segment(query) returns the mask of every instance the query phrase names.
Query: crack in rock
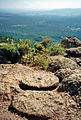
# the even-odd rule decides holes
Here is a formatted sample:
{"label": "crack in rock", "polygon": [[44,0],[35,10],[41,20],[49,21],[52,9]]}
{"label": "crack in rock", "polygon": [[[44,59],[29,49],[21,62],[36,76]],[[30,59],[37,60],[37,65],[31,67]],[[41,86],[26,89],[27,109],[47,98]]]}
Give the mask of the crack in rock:
{"label": "crack in rock", "polygon": [[28,90],[41,91],[49,91],[53,90],[57,88],[58,84],[54,84],[54,86],[44,87],[40,87],[40,88],[33,86],[29,86],[23,83],[20,83],[19,86],[22,90]]}

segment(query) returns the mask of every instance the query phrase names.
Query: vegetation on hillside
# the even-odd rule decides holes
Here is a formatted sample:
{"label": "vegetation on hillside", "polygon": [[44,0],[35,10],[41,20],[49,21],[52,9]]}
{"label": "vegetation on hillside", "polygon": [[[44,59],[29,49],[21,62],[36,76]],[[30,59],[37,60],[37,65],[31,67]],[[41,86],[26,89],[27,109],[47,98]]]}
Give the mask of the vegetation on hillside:
{"label": "vegetation on hillside", "polygon": [[[8,36],[12,36],[18,38],[26,39],[26,38],[30,39],[34,39],[32,40],[39,42],[37,41],[41,41],[41,37],[43,37],[47,36],[52,38],[56,40],[56,42],[60,42],[61,39],[66,36],[75,36],[79,38],[80,40],[81,38],[81,15],[77,16],[68,16],[67,13],[64,17],[64,15],[61,16],[57,15],[59,16],[53,15],[39,15],[42,13],[40,13],[33,15],[29,13],[23,14],[25,13],[15,14],[11,13],[11,14],[3,12],[1,12],[0,15],[0,34],[6,35]],[[52,12],[51,10],[50,12]],[[70,12],[69,13],[70,15]]]}
{"label": "vegetation on hillside", "polygon": [[0,44],[0,63],[14,63],[18,62],[24,64],[26,64],[30,66],[37,66],[42,69],[47,69],[49,65],[48,56],[60,55],[64,55],[65,53],[65,49],[63,47],[62,48],[60,44],[54,43],[52,39],[47,37],[43,38],[42,41],[38,42],[32,44],[30,41],[31,40],[17,40],[20,42],[15,41],[14,38],[7,37],[3,36],[0,36],[3,38],[1,43]]}

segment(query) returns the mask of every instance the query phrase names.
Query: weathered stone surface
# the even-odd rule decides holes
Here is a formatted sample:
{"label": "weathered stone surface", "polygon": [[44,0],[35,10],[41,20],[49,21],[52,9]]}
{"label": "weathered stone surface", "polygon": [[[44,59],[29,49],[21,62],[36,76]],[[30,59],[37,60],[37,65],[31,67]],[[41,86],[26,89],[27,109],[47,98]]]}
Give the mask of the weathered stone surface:
{"label": "weathered stone surface", "polygon": [[[33,114],[36,118],[36,116],[39,117],[39,120],[40,120],[41,117],[43,118],[42,120],[50,120],[48,119],[52,120],[56,120],[60,114],[60,118],[58,119],[62,120],[66,119],[69,120],[69,119],[74,120],[74,119],[76,115],[76,118],[80,120],[80,117],[78,112],[76,108],[77,108],[77,105],[75,101],[71,98],[69,94],[65,93],[61,94],[63,93],[60,94],[54,91],[27,91],[22,93],[21,93],[14,97],[13,102],[12,100],[11,108],[15,110],[17,112],[21,112],[19,113],[25,114],[29,116],[33,116]],[[68,119],[67,118],[68,115]]]}
{"label": "weathered stone surface", "polygon": [[60,69],[55,72],[55,74],[59,79],[60,83],[61,83],[63,79],[69,76],[75,72],[69,68],[65,68],[67,69]]}
{"label": "weathered stone surface", "polygon": [[67,69],[60,69],[55,72],[55,74],[59,79],[60,82],[62,82],[62,80],[69,77],[70,75],[75,74],[81,74],[81,70],[79,69],[72,70],[69,68],[65,68]]}
{"label": "weathered stone surface", "polygon": [[[11,101],[11,105],[10,105],[8,110],[15,112],[19,115],[23,116],[32,120],[58,120],[56,119],[63,120],[70,120],[68,119],[75,120],[80,120],[81,113],[80,110],[80,99],[76,99],[78,100],[76,102],[75,95],[80,98],[81,85],[80,81],[81,79],[80,74],[81,74],[80,70],[78,70],[79,67],[71,60],[72,61],[68,63],[68,59],[63,57],[63,59],[59,57],[59,58],[55,56],[55,58],[61,59],[59,60],[55,59],[55,61],[54,65],[56,65],[56,63],[59,63],[59,65],[57,64],[59,69],[57,69],[55,75],[54,74],[54,73],[38,70],[34,70],[33,68],[29,68],[29,67],[18,64],[1,64],[0,67],[0,100],[9,100]],[[60,78],[60,74],[61,75],[62,80],[59,87],[58,81],[59,82],[58,77],[57,79],[56,75]],[[56,86],[56,89],[54,89],[54,86]],[[69,85],[69,81],[71,80],[70,84]],[[67,62],[65,61],[66,59],[67,61]],[[68,64],[71,64],[71,67],[70,65]],[[73,75],[77,74],[76,75],[76,76]],[[66,88],[67,85],[67,90]],[[74,96],[72,95],[75,94]],[[23,87],[22,85],[23,83]]]}
{"label": "weathered stone surface", "polygon": [[[15,93],[16,94],[21,91],[21,87],[23,89],[25,89],[26,86],[28,90],[30,87],[31,90],[31,87],[35,87],[36,89],[36,87],[40,88],[44,87],[43,88],[47,87],[51,89],[51,87],[55,89],[55,85],[56,87],[59,82],[59,80],[53,73],[49,72],[41,71],[40,70],[38,71],[34,70],[31,68],[18,64],[13,65],[11,64],[4,64],[6,65],[1,64],[0,67],[0,98],[3,99],[11,99],[11,95],[12,97]],[[21,83],[21,81],[23,83],[23,87]],[[28,87],[29,85],[29,88]]]}
{"label": "weathered stone surface", "polygon": [[74,48],[66,49],[66,51],[67,55],[71,57],[81,57],[81,47],[76,47],[78,48]]}
{"label": "weathered stone surface", "polygon": [[61,42],[61,45],[66,48],[70,48],[77,47],[81,46],[81,41],[76,38],[77,37],[68,37],[64,38]]}
{"label": "weathered stone surface", "polygon": [[54,86],[54,85],[59,83],[59,81],[58,77],[56,77],[53,73],[49,72],[42,71],[38,70],[39,71],[32,70],[34,71],[30,71],[29,75],[28,73],[26,79],[23,79],[22,82],[24,84],[31,87],[32,86],[33,87],[42,88]]}
{"label": "weathered stone surface", "polygon": [[72,60],[68,58],[66,58],[60,55],[56,56],[52,56],[48,58],[50,63],[49,66],[48,70],[54,72],[55,72],[60,69],[64,69],[69,68],[72,70],[77,69],[79,69],[79,67],[76,62],[75,62]]}
{"label": "weathered stone surface", "polygon": [[77,73],[77,72],[73,74],[68,77],[65,77],[62,81],[60,89],[63,91],[69,92],[71,95],[81,95],[81,73]]}
{"label": "weathered stone surface", "polygon": [[21,71],[20,73],[21,69],[21,65],[15,64],[17,65],[7,64],[0,64],[0,98],[3,99],[9,99],[10,100],[12,95],[16,94],[20,91],[19,84],[19,80],[23,79],[22,78]]}
{"label": "weathered stone surface", "polygon": [[71,58],[73,60],[81,67],[81,57],[77,58],[73,58],[75,57]]}

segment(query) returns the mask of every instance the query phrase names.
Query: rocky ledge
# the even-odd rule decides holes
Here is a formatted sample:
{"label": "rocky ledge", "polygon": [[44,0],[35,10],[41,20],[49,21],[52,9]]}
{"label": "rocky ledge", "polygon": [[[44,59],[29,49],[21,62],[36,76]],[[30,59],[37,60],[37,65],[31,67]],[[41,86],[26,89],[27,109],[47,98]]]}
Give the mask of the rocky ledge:
{"label": "rocky ledge", "polygon": [[[71,37],[64,40],[66,41],[62,41],[62,45],[69,49],[66,50],[67,55],[65,57],[58,55],[60,56],[54,56],[48,57],[49,62],[49,66],[48,71],[39,70],[35,70],[34,68],[26,66],[24,66],[20,64],[0,64],[0,103],[3,102],[9,102],[7,110],[13,113],[19,115],[14,119],[16,120],[43,120],[81,120],[81,67],[80,63],[81,49],[81,42],[73,37],[73,42]],[[0,115],[0,119],[2,120],[7,119],[2,117],[1,117],[2,112]],[[71,47],[77,47],[75,48],[69,48]],[[79,62],[77,62],[77,59],[79,59]],[[2,111],[2,109],[0,106],[0,110]],[[22,118],[18,117],[21,116]],[[14,120],[13,119],[9,118],[12,120]],[[9,120],[8,117],[7,120]]]}
{"label": "rocky ledge", "polygon": [[[66,58],[62,56],[58,57],[56,56],[51,59],[50,57],[50,59],[52,62],[50,62],[50,67],[49,71],[38,70],[34,70],[34,68],[30,68],[26,66],[24,66],[20,64],[1,64],[0,67],[0,100],[5,101],[10,101],[10,103],[8,107],[8,110],[17,114],[20,116],[25,117],[25,119],[30,120],[58,120],[56,119],[63,120],[67,120],[71,119],[72,120],[77,119],[75,120],[80,120],[81,114],[81,97],[80,99],[81,91],[81,73],[80,66],[76,64],[77,63],[73,61],[68,58]],[[56,65],[58,69],[54,70],[55,67],[56,69]],[[68,59],[68,63],[63,61],[67,61]],[[57,62],[54,63],[54,60],[55,61]],[[70,64],[69,66],[67,65]]]}

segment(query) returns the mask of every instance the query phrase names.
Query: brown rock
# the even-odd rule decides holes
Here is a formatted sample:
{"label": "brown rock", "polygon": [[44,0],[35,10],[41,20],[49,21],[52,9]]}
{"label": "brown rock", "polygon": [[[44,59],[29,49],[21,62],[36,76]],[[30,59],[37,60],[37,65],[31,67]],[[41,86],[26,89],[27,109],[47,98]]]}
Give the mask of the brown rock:
{"label": "brown rock", "polygon": [[70,58],[73,60],[81,67],[81,57],[77,58]]}
{"label": "brown rock", "polygon": [[16,113],[11,113],[8,109],[8,108],[11,103],[10,101],[0,101],[0,120],[29,120],[25,118],[17,115]]}
{"label": "brown rock", "polygon": [[30,71],[29,75],[28,73],[25,80],[24,78],[21,83],[22,83],[28,86],[33,87],[41,88],[50,87],[55,85],[59,83],[59,81],[58,77],[56,77],[53,73],[49,72],[47,72],[39,70],[38,71],[32,70],[34,71]]}
{"label": "brown rock", "polygon": [[[62,120],[66,119],[68,115],[68,120],[70,119],[74,120],[76,114],[76,118],[78,118],[80,120],[79,115],[78,117],[78,112],[76,108],[77,108],[76,102],[66,93],[60,94],[56,92],[52,91],[27,91],[22,93],[21,93],[14,97],[14,100],[12,101],[11,108],[13,108],[16,112],[20,112],[21,113],[29,116],[33,116],[33,119],[37,117],[39,117],[39,120],[41,120],[42,117],[42,120],[48,120],[48,119],[52,120],[56,120],[60,114],[60,118],[58,119]],[[67,112],[69,111],[69,116]]]}
{"label": "brown rock", "polygon": [[[77,66],[76,66],[75,62],[71,63],[71,67],[69,68],[64,67],[65,65],[68,66],[64,60],[65,63],[62,63],[62,58],[61,58],[59,66],[62,65],[62,67],[60,68],[64,68],[68,70],[65,73],[64,72],[64,69],[63,71],[58,73],[57,77],[61,72],[61,75],[65,74],[64,75],[64,77],[61,83],[62,88],[61,86],[60,90],[63,90],[63,92],[57,92],[54,88],[55,84],[57,87],[58,83],[58,78],[52,73],[39,70],[37,71],[32,68],[18,64],[4,64],[6,65],[1,64],[0,67],[0,100],[9,100],[11,101],[11,105],[7,108],[12,112],[17,113],[17,115],[23,116],[30,120],[68,120],[72,119],[71,120],[77,119],[75,120],[80,120],[81,113],[79,107],[80,109],[80,98],[79,100],[78,98],[79,102],[76,102],[76,99],[73,98],[73,96],[71,96],[73,93],[79,97],[80,97],[80,90],[81,92],[80,85],[81,87],[80,82],[81,78],[80,76],[80,72],[78,69],[74,69],[79,67]],[[74,87],[70,86],[69,82],[65,82],[64,84],[64,81],[69,81],[71,80],[72,81],[71,83],[73,86]],[[72,74],[73,76],[76,72],[76,76],[73,77]],[[58,71],[62,70],[60,69],[58,69]],[[22,89],[25,87],[26,87],[26,89]],[[67,86],[67,91],[66,88],[66,84]],[[1,115],[0,118],[2,119]],[[71,93],[69,92],[70,90],[71,92]],[[70,93],[71,95],[68,94]],[[74,64],[74,68],[73,66]],[[23,83],[23,87],[22,85]]]}
{"label": "brown rock", "polygon": [[67,69],[60,69],[55,72],[55,74],[59,79],[61,83],[62,81],[62,80],[69,77],[70,75],[75,74],[80,74],[81,72],[81,70],[79,69],[72,70],[69,68],[65,68]]}
{"label": "brown rock", "polygon": [[55,72],[55,74],[59,79],[61,83],[63,79],[70,76],[70,75],[74,73],[74,71],[69,68],[65,68],[67,69],[60,69]]}
{"label": "brown rock", "polygon": [[52,72],[56,72],[57,70],[62,69],[70,68],[71,70],[78,69],[79,69],[79,67],[76,62],[75,62],[72,60],[68,58],[66,58],[60,55],[56,56],[52,56],[48,58],[50,63],[49,62],[49,66],[48,70]]}
{"label": "brown rock", "polygon": [[76,47],[78,48],[72,48],[66,49],[66,52],[69,57],[81,57],[81,47]]}
{"label": "brown rock", "polygon": [[81,46],[81,41],[79,40],[75,37],[67,37],[63,39],[61,43],[62,46],[66,48],[70,48],[77,47]]}
{"label": "brown rock", "polygon": [[60,89],[63,91],[69,92],[71,95],[81,95],[81,73],[75,73],[71,75],[70,76],[63,79],[61,85]]}
{"label": "brown rock", "polygon": [[59,82],[59,80],[54,74],[50,72],[40,71],[40,70],[38,71],[34,70],[31,68],[18,64],[13,65],[11,64],[7,64],[3,65],[4,64],[0,65],[0,98],[3,99],[12,99],[11,96],[13,96],[18,93],[24,89],[34,89],[41,88],[45,89],[46,87],[46,91],[48,89],[55,89]]}
{"label": "brown rock", "polygon": [[[0,64],[0,98],[5,100],[6,98],[6,100],[9,99],[10,100],[12,95],[13,95],[20,91],[19,84],[18,86],[19,80],[19,73],[17,73],[18,71],[17,72],[18,68],[16,68],[20,65],[15,65],[7,64],[3,65],[5,64]],[[21,79],[21,76],[20,77]]]}

